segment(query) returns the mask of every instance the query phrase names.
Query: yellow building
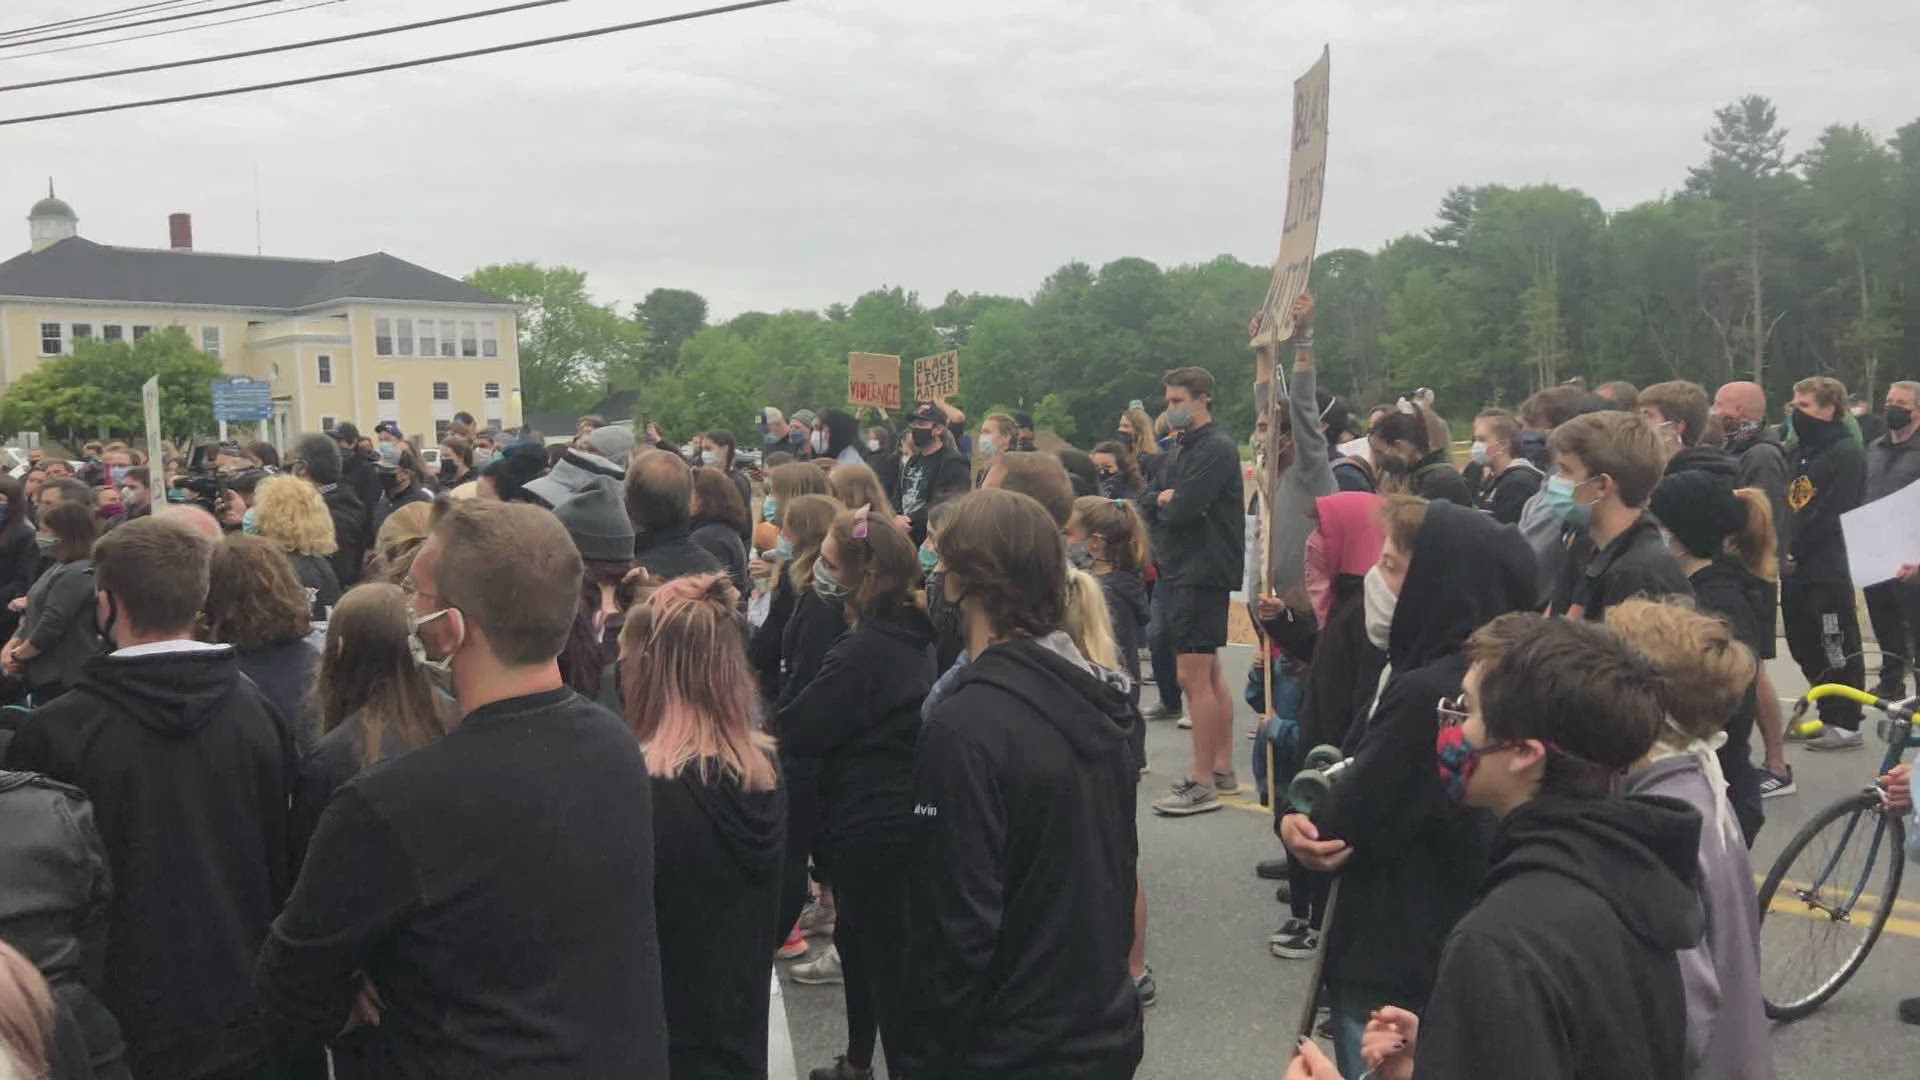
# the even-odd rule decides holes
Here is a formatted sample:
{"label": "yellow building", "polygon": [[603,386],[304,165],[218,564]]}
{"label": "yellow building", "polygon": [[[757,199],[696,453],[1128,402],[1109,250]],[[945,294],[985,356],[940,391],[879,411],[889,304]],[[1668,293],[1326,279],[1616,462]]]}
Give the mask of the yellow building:
{"label": "yellow building", "polygon": [[0,391],[53,356],[71,353],[78,339],[137,340],[157,327],[178,326],[231,373],[273,382],[276,441],[350,420],[369,434],[377,421],[396,420],[409,435],[440,437],[456,412],[470,412],[482,427],[511,428],[521,424],[516,304],[383,252],[337,261],[195,252],[188,214],[171,215],[169,249],[106,246],[77,235],[78,217],[50,191],[29,213],[32,249],[0,264]]}

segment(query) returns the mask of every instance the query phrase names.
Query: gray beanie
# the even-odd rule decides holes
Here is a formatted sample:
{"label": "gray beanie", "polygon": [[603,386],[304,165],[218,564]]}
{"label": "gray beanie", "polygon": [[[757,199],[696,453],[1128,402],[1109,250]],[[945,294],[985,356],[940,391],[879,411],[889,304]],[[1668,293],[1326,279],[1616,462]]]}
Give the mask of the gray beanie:
{"label": "gray beanie", "polygon": [[627,515],[620,486],[609,477],[596,476],[576,493],[560,502],[553,511],[573,540],[582,558],[587,561],[626,562],[634,558],[635,532]]}

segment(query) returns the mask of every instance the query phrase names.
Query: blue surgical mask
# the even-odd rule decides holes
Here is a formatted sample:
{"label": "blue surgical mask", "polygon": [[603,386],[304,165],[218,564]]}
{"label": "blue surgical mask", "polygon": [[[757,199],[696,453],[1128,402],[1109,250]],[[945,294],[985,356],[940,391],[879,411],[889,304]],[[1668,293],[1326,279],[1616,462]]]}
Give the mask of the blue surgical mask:
{"label": "blue surgical mask", "polygon": [[[938,554],[931,545],[923,543],[919,550],[919,563],[924,573],[931,573],[938,564],[939,560]],[[4,515],[0,515],[0,522],[4,522]]]}
{"label": "blue surgical mask", "polygon": [[1574,493],[1579,485],[1557,474],[1550,477],[1546,487],[1548,504],[1567,527],[1584,530],[1591,520],[1591,505],[1575,502]]}
{"label": "blue surgical mask", "polygon": [[258,535],[259,531],[257,519],[257,509],[249,508],[243,516],[242,527],[243,533],[250,535]]}
{"label": "blue surgical mask", "polygon": [[763,519],[770,522],[776,518],[778,504],[776,498],[770,494],[763,499],[762,510]]}
{"label": "blue surgical mask", "polygon": [[111,481],[111,485],[117,488],[123,485],[126,477],[131,468],[130,466],[111,466],[108,470],[108,474]]}
{"label": "blue surgical mask", "polygon": [[782,535],[777,541],[773,552],[776,557],[785,560],[793,559],[795,550],[791,541]]}

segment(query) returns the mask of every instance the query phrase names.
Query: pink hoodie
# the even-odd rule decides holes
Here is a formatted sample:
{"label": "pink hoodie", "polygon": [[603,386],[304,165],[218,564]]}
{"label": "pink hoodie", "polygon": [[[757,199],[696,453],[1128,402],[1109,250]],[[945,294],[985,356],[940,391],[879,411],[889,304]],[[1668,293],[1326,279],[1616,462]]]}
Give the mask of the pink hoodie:
{"label": "pink hoodie", "polygon": [[1334,583],[1341,574],[1364,575],[1378,562],[1384,541],[1384,533],[1378,518],[1380,496],[1365,492],[1343,492],[1315,499],[1318,526],[1307,539],[1303,576],[1319,623],[1325,626],[1334,596]]}

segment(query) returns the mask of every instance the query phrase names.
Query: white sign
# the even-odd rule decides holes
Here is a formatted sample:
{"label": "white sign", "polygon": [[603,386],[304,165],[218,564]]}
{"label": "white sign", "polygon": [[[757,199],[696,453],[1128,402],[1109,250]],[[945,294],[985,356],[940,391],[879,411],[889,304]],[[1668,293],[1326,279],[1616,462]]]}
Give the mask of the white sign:
{"label": "white sign", "polygon": [[1292,304],[1306,288],[1314,256],[1324,192],[1330,82],[1330,49],[1323,48],[1323,55],[1294,85],[1287,195],[1281,244],[1269,290],[1262,307],[1261,324],[1254,333],[1252,347],[1284,342],[1293,336]]}
{"label": "white sign", "polygon": [[1840,518],[1852,580],[1856,587],[1863,588],[1892,579],[1903,563],[1920,563],[1920,482],[1915,482],[1882,498],[1845,513]]}
{"label": "white sign", "polygon": [[161,432],[159,383],[157,375],[148,380],[142,387],[142,396],[150,485],[157,479],[161,488],[165,486]]}

